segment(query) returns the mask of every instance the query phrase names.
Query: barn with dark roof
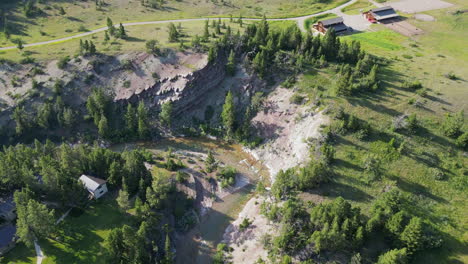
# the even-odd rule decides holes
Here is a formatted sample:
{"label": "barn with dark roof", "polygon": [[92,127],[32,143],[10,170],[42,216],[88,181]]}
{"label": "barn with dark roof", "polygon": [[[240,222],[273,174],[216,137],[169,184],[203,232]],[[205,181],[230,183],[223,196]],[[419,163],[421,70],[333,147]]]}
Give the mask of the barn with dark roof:
{"label": "barn with dark roof", "polygon": [[318,23],[313,25],[313,28],[320,32],[324,34],[330,29],[333,28],[335,32],[340,33],[340,32],[344,32],[348,30],[348,27],[345,25],[342,17],[338,17],[334,18],[320,21],[318,21]]}
{"label": "barn with dark roof", "polygon": [[393,8],[389,6],[384,6],[386,7],[375,8],[363,13],[368,20],[372,22],[378,22],[393,18],[399,17],[399,16]]}

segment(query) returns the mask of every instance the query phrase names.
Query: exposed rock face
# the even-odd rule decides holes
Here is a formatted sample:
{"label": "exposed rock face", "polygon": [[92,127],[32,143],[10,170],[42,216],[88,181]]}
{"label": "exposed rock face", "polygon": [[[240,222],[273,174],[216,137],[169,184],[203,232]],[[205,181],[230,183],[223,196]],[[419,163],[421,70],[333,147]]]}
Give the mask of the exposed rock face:
{"label": "exposed rock face", "polygon": [[196,105],[203,100],[206,93],[220,84],[225,77],[226,73],[225,69],[226,55],[220,51],[217,58],[211,63],[207,63],[205,66],[198,70],[184,74],[177,74],[171,77],[168,76],[157,81],[151,86],[141,91],[135,93],[126,98],[121,98],[117,97],[116,101],[124,103],[136,103],[143,100],[151,107],[158,106],[165,102],[170,101],[174,103],[175,114],[179,114]]}

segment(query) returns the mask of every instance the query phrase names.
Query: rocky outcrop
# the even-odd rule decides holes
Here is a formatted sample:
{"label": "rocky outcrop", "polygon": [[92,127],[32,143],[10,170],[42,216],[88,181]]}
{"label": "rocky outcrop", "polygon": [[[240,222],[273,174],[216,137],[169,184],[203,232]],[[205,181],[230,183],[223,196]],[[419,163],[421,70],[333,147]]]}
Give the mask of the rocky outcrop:
{"label": "rocky outcrop", "polygon": [[166,78],[158,80],[155,84],[145,89],[138,93],[135,93],[128,98],[117,100],[117,102],[124,104],[130,103],[135,104],[142,100],[150,107],[158,107],[163,103],[169,101],[174,102],[175,115],[182,113],[195,106],[203,99],[209,91],[213,89],[222,82],[226,75],[225,66],[227,59],[225,52],[220,51],[212,63],[207,63],[205,67],[185,75],[177,75],[171,78]]}

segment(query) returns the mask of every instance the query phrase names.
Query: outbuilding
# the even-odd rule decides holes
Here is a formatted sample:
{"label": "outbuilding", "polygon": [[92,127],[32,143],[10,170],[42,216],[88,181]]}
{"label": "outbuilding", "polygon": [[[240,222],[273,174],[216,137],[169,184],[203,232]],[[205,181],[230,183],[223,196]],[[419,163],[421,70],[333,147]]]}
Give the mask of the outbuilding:
{"label": "outbuilding", "polygon": [[376,22],[380,22],[388,19],[395,18],[399,17],[399,16],[394,9],[390,6],[384,6],[386,7],[375,8],[363,13],[367,20],[374,23]]}
{"label": "outbuilding", "polygon": [[90,194],[92,198],[97,199],[101,197],[103,195],[108,192],[107,186],[106,183],[108,182],[102,179],[90,176],[85,175],[81,175],[79,179],[84,185]]}
{"label": "outbuilding", "polygon": [[12,224],[8,223],[10,224],[1,225],[0,228],[0,256],[4,255],[6,253],[14,247],[16,242],[16,226]]}
{"label": "outbuilding", "polygon": [[344,21],[342,17],[338,17],[334,18],[320,21],[318,21],[318,23],[313,25],[313,28],[320,32],[324,34],[330,29],[333,28],[336,33],[343,32],[348,30],[348,28],[344,23]]}

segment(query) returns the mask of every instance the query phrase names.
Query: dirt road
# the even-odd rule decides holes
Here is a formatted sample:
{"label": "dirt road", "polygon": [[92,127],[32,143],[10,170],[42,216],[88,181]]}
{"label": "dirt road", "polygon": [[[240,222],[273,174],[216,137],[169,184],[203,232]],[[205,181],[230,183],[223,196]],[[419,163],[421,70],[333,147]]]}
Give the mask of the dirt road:
{"label": "dirt road", "polygon": [[[358,0],[352,0],[335,8],[317,13],[305,16],[288,18],[272,19],[267,19],[270,21],[296,21],[299,27],[303,31],[305,31],[304,25],[304,21],[309,18],[325,14],[339,12],[343,8],[356,2]],[[40,42],[25,44],[24,47],[31,47],[50,44],[71,40],[77,38],[79,38],[97,33],[102,32],[108,29],[108,27],[104,27],[96,29],[90,31],[71,36],[52,40]],[[122,23],[125,27],[129,26],[148,25],[157,24],[185,22],[198,21],[203,21],[209,18],[195,18],[193,19],[178,19],[170,20],[152,21],[138,22],[126,23]],[[0,47],[0,51],[5,50],[16,49],[16,46],[11,46],[7,47]],[[247,18],[242,19],[248,21],[257,21],[261,19]],[[226,20],[230,18],[222,18],[222,20]],[[114,26],[118,27],[119,23]]]}

